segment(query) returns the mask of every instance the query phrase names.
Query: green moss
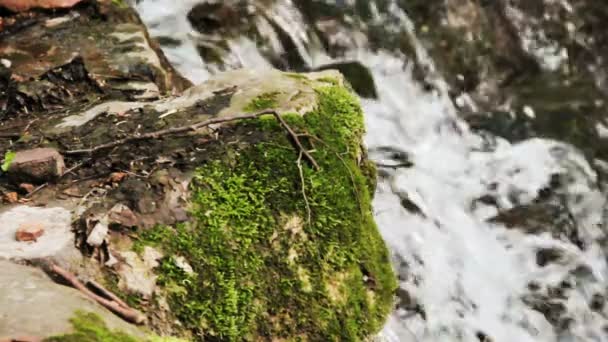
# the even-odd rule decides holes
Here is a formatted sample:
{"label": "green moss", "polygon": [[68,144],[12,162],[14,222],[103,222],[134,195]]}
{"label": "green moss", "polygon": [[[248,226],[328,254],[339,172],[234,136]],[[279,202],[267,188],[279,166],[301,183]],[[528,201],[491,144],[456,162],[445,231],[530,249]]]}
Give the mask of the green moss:
{"label": "green moss", "polygon": [[317,79],[317,81],[327,83],[332,85],[337,86],[339,85],[339,81],[337,79],[330,77],[324,77]]}
{"label": "green moss", "polygon": [[71,320],[74,332],[69,334],[47,338],[44,342],[137,342],[141,340],[119,331],[113,331],[108,328],[102,318],[95,314],[78,311]]}
{"label": "green moss", "polygon": [[0,168],[3,172],[7,172],[9,169],[13,161],[16,156],[16,153],[12,151],[7,151],[4,156],[4,159],[2,164],[0,167]]}
{"label": "green moss", "polygon": [[179,338],[169,337],[162,337],[154,335],[144,338],[137,338],[123,332],[110,330],[101,317],[94,313],[89,312],[77,311],[71,321],[74,332],[68,334],[46,338],[44,342],[140,342],[144,341],[149,342],[187,342]]}
{"label": "green moss", "polygon": [[368,190],[370,194],[374,194],[376,190],[376,180],[378,175],[377,170],[376,164],[371,160],[365,159],[362,163],[360,167],[362,172],[366,177]]}
{"label": "green moss", "polygon": [[275,107],[277,103],[277,96],[280,92],[269,92],[260,95],[249,102],[243,109],[250,112],[261,110],[268,109]]}
{"label": "green moss", "polygon": [[293,73],[287,72],[283,74],[286,75],[284,76],[291,78],[302,81],[307,81],[309,80],[308,77],[303,74],[297,73]]}
{"label": "green moss", "polygon": [[122,0],[112,0],[112,4],[119,7],[120,8],[127,8],[129,7],[127,3],[126,3]]}
{"label": "green moss", "polygon": [[316,170],[302,160],[302,170],[307,202],[303,196],[302,181],[297,164],[298,154],[277,121],[271,116],[238,124],[243,133],[254,132],[258,135],[256,143],[238,144],[222,147],[221,154],[237,156],[216,160],[200,167],[193,182],[193,206],[190,210],[195,222],[174,227],[159,227],[141,234],[139,244],[151,244],[162,247],[167,256],[184,256],[196,272],[187,274],[175,264],[173,257],[165,258],[157,270],[160,284],[168,293],[172,310],[185,326],[202,339],[211,338],[228,341],[255,340],[269,338],[320,341],[355,341],[364,339],[380,329],[391,309],[396,285],[387,250],[374,223],[371,211],[370,180],[358,164],[364,127],[360,106],[354,96],[344,88],[332,86],[318,89],[319,108],[303,116],[286,114],[285,119],[296,131],[309,133],[319,139],[306,142],[314,151],[313,156],[322,169]]}

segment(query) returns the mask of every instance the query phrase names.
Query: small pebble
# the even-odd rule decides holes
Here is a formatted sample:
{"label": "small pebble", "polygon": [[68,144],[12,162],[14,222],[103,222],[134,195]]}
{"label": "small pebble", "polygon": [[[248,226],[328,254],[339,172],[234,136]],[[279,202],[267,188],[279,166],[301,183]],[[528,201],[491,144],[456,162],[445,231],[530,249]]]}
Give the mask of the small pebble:
{"label": "small pebble", "polygon": [[10,60],[6,59],[0,59],[0,65],[1,63],[4,67],[9,68],[11,68],[12,64],[12,62]]}
{"label": "small pebble", "polygon": [[38,238],[44,234],[44,227],[42,223],[38,222],[27,222],[20,225],[15,234],[16,240],[22,242],[36,242]]}

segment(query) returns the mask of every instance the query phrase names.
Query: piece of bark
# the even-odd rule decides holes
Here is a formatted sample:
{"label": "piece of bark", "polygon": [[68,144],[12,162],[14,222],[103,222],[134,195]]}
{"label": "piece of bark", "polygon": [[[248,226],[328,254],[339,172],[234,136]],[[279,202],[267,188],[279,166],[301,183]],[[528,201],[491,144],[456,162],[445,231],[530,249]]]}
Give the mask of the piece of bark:
{"label": "piece of bark", "polygon": [[4,194],[4,200],[9,203],[12,204],[17,203],[19,199],[17,192],[9,192]]}
{"label": "piece of bark", "polygon": [[121,306],[125,308],[129,308],[129,306],[117,296],[116,295],[105,288],[100,284],[92,280],[90,280],[86,283],[98,291],[105,297],[110,300],[112,300],[116,302]]}

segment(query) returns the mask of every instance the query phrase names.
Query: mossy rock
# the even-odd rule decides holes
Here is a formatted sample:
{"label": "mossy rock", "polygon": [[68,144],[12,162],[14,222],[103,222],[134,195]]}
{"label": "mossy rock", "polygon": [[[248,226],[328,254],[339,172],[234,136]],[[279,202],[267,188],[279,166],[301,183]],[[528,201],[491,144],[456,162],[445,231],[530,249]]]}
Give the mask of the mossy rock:
{"label": "mossy rock", "polygon": [[141,338],[137,338],[122,331],[109,329],[103,319],[99,316],[90,312],[78,311],[71,320],[74,331],[67,334],[50,337],[43,340],[46,342],[108,342],[136,342],[141,340]]}
{"label": "mossy rock", "polygon": [[[315,109],[305,114],[288,114],[283,117],[296,132],[309,134],[300,138],[320,166],[318,171],[300,155],[285,131],[273,116],[247,121],[223,129],[222,136],[231,135],[231,145],[218,142],[207,147],[208,154],[218,156],[199,166],[192,184],[191,222],[172,227],[161,226],[140,234],[136,247],[151,245],[162,249],[167,256],[156,269],[161,287],[167,294],[172,311],[186,328],[197,338],[227,341],[284,339],[307,341],[356,341],[365,339],[380,330],[391,310],[396,283],[386,247],[374,222],[371,209],[370,179],[369,164],[360,162],[362,152],[363,116],[357,100],[344,86],[327,84],[316,87],[317,104]],[[193,272],[188,273],[175,261],[181,256],[191,265]],[[245,108],[258,109],[260,100],[256,98]]]}
{"label": "mossy rock", "polygon": [[44,339],[44,342],[139,342],[143,341],[150,342],[185,342],[185,340],[171,337],[161,337],[153,335],[146,337],[138,336],[134,336],[119,330],[113,330],[108,327],[103,319],[95,313],[82,311],[77,311],[71,321],[73,331],[70,333],[54,336]]}

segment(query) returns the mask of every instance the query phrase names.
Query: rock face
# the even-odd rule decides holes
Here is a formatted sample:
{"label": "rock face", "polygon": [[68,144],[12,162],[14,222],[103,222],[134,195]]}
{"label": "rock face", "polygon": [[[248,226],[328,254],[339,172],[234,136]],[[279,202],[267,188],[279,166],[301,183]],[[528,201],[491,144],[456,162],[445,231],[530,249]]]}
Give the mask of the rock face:
{"label": "rock face", "polygon": [[40,270],[30,267],[19,265],[9,261],[0,260],[0,315],[0,340],[8,339],[19,336],[50,336],[70,333],[73,329],[70,319],[74,318],[76,311],[94,313],[100,316],[111,329],[118,329],[143,338],[143,334],[89,299],[85,297],[77,291],[56,283]]}
{"label": "rock face", "polygon": [[[0,44],[2,80],[7,86],[0,96],[0,133],[0,150],[9,151],[8,172],[0,175],[0,190],[22,206],[6,207],[0,232],[0,256],[10,259],[49,259],[58,262],[84,280],[96,280],[148,315],[148,326],[160,334],[188,337],[195,340],[256,340],[301,338],[307,340],[362,340],[378,332],[392,308],[395,282],[387,251],[370,213],[375,169],[365,158],[363,116],[357,99],[346,87],[343,76],[334,70],[304,74],[243,70],[220,74],[204,83],[186,90],[187,83],[170,68],[132,11],[115,1],[90,1],[64,12],[26,12],[2,19],[9,24],[0,34],[6,35]],[[16,231],[36,215],[45,232],[35,240],[38,231],[29,231],[32,242],[16,242]],[[67,328],[79,303],[73,304],[53,322]],[[30,192],[12,179],[18,175],[45,185]],[[67,259],[54,248],[77,246],[79,254]],[[8,335],[47,335],[42,330],[6,331]],[[14,306],[0,306],[0,315],[9,315]],[[31,18],[31,25],[19,26],[24,17]],[[64,328],[49,330],[49,334],[64,333]],[[26,311],[19,318],[31,324]],[[248,119],[233,119],[246,114]]]}
{"label": "rock face", "polygon": [[[69,103],[81,106],[96,102],[110,92],[120,93],[126,98],[156,97],[162,92],[180,91],[191,85],[172,69],[153,41],[149,40],[147,32],[135,13],[125,5],[116,5],[109,1],[89,1],[68,12],[58,12],[52,15],[47,12],[27,12],[3,18],[0,47],[0,58],[5,61],[0,72],[3,92],[0,96],[0,118],[6,120],[26,111],[39,110],[54,111]],[[20,129],[28,127],[26,122]],[[15,132],[20,132],[16,126]]]}

